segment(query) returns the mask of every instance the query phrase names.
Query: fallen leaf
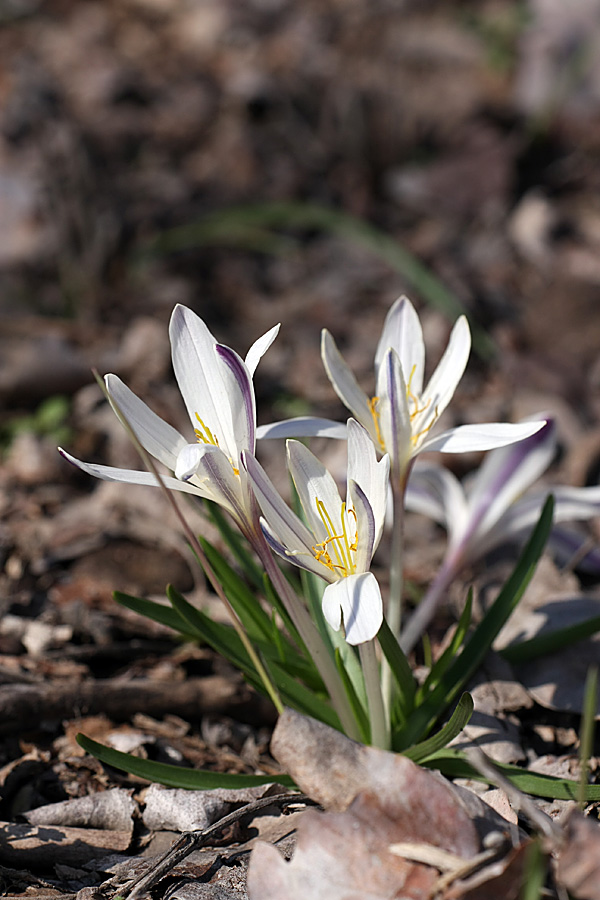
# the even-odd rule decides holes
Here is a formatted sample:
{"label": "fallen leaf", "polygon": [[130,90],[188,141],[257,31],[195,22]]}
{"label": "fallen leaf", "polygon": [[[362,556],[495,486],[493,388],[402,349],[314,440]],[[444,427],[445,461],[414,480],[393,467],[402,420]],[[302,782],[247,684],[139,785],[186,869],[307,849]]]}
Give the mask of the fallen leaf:
{"label": "fallen leaf", "polygon": [[138,807],[131,796],[131,792],[121,788],[114,788],[86,796],[39,807],[25,813],[25,817],[30,824],[41,825],[67,826],[118,831],[124,832],[133,830],[133,814]]}
{"label": "fallen leaf", "polygon": [[597,822],[585,817],[578,810],[573,810],[565,822],[565,844],[558,857],[557,870],[557,878],[574,897],[584,900],[600,900],[600,826]]}

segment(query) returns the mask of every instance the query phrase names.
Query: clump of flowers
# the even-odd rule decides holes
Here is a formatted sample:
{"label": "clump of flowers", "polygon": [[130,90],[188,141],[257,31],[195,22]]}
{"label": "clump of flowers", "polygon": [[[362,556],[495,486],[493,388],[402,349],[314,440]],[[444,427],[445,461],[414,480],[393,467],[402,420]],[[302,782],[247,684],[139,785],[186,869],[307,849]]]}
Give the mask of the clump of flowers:
{"label": "clump of flowers", "polygon": [[[454,324],[446,350],[428,383],[424,384],[425,350],[419,316],[406,296],[390,307],[376,351],[373,395],[363,392],[326,329],[322,334],[321,353],[327,377],[352,416],[345,423],[305,416],[257,428],[253,376],[259,361],[278,335],[278,324],[254,343],[244,359],[218,341],[193,310],[177,305],[170,322],[173,367],[191,424],[185,436],[161,419],[114,374],[104,377],[106,396],[138,446],[147,468],[134,471],[80,461],[62,450],[64,457],[87,473],[102,479],[158,487],[168,492],[185,492],[212,515],[231,554],[228,558],[202,538],[189,537],[198,556],[231,611],[236,630],[214,622],[169,588],[170,609],[140,598],[117,595],[118,601],[209,644],[229,657],[258,689],[266,690],[280,709],[284,703],[340,728],[355,739],[408,753],[415,759],[430,760],[466,724],[473,704],[465,693],[435,740],[428,736],[449,709],[494,637],[469,630],[468,614],[462,620],[450,651],[420,689],[414,680],[406,653],[418,640],[449,585],[466,562],[472,562],[505,537],[533,533],[496,612],[499,631],[526,582],[551,530],[552,510],[541,492],[516,499],[550,464],[555,430],[551,420],[465,425],[438,433],[437,421],[450,402],[466,366],[470,350],[470,330],[464,315]],[[430,514],[449,530],[448,553],[424,603],[402,630],[404,509]],[[287,438],[287,463],[296,501],[294,509],[281,497],[257,457],[257,439]],[[331,473],[299,438],[317,435],[346,440],[348,457],[344,500]],[[465,489],[445,468],[414,460],[429,449],[449,453],[492,451]],[[556,492],[556,521],[589,517],[599,511],[600,490],[560,488]],[[390,504],[393,511],[389,589],[383,592],[371,567]],[[162,475],[150,457],[166,471]]]}

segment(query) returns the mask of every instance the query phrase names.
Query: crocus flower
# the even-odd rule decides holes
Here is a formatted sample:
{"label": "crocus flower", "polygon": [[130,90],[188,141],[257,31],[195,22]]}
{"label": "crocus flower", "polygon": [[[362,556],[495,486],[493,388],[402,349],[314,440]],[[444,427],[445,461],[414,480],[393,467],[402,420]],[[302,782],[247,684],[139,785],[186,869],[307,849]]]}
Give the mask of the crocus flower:
{"label": "crocus flower", "polygon": [[[255,451],[256,411],[252,377],[260,359],[276,337],[279,326],[275,326],[252,345],[244,361],[231,349],[218,343],[202,320],[190,309],[178,304],[172,314],[169,329],[175,375],[190,418],[195,441],[191,443],[173,427],[161,419],[114,374],[105,377],[107,391],[117,413],[123,416],[146,451],[176,476],[164,476],[163,480],[168,488],[189,493],[215,501],[229,511],[245,533],[253,519],[254,508],[245,470],[239,462],[243,450]],[[140,484],[157,485],[157,480],[151,472],[117,468],[82,462],[61,450],[62,455],[87,473],[104,480]]]}
{"label": "crocus flower", "polygon": [[[321,354],[327,374],[338,396],[356,419],[366,429],[378,451],[389,454],[393,474],[403,483],[413,457],[425,450],[451,452],[482,451],[514,443],[527,437],[542,427],[543,422],[519,424],[493,423],[460,426],[435,435],[433,431],[438,419],[449,403],[463,374],[470,351],[471,342],[470,331],[465,317],[461,315],[453,328],[446,351],[428,383],[424,388],[425,350],[421,325],[415,309],[406,297],[401,297],[392,306],[387,315],[375,356],[376,395],[370,398],[361,388],[339,352],[331,334],[325,329],[322,334]],[[332,421],[303,417],[260,428],[257,436],[264,438],[322,434],[331,437],[341,437],[343,433]]]}
{"label": "crocus flower", "polygon": [[318,575],[329,583],[323,595],[323,614],[334,630],[339,630],[343,619],[347,642],[356,645],[371,640],[378,632],[383,618],[381,593],[376,578],[369,570],[371,560],[380,539],[384,523],[390,458],[386,455],[378,461],[374,447],[365,429],[351,418],[347,425],[348,446],[347,497],[343,502],[333,477],[318,459],[301,443],[292,440],[287,442],[288,464],[309,527],[284,503],[261,466],[252,455],[244,454],[243,459],[255,494],[264,516],[263,527],[267,540],[275,552],[296,565]]}
{"label": "crocus flower", "polygon": [[573,554],[578,549],[571,533],[556,527],[559,523],[588,519],[600,515],[600,487],[582,487],[554,486],[550,488],[527,491],[546,469],[554,457],[556,448],[555,422],[550,417],[539,431],[517,444],[492,451],[466,487],[446,468],[435,465],[418,465],[412,470],[405,495],[406,509],[430,516],[446,528],[449,539],[444,562],[425,597],[410,620],[401,640],[404,650],[410,649],[430,619],[449,584],[464,565],[475,562],[498,545],[521,539],[529,533],[539,518],[545,500],[550,490],[554,496],[554,526],[550,541],[560,549],[570,545]]}

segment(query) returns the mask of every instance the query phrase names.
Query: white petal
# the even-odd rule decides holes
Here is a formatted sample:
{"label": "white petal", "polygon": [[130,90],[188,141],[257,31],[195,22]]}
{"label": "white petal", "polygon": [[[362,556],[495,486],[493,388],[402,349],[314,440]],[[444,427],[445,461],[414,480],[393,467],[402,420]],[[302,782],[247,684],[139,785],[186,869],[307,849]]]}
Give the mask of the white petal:
{"label": "white petal", "polygon": [[[241,480],[236,474],[228,457],[218,448],[206,446],[203,453],[198,460],[196,471],[196,477],[210,493],[210,498],[228,510],[240,523],[245,524],[251,520],[250,499],[243,490]],[[188,451],[187,447],[184,455]]]}
{"label": "white petal", "polygon": [[[309,558],[314,560],[312,548],[315,543],[315,538],[295,513],[285,504],[262,467],[253,455],[245,452],[242,456],[242,462],[248,474],[249,480],[257,500],[271,531],[289,552],[302,554],[303,561],[307,563]],[[321,568],[325,571],[325,567],[315,561],[315,571],[322,575]],[[295,558],[291,555],[290,560],[294,562]]]}
{"label": "white petal", "polygon": [[420,452],[433,450],[451,453],[472,452],[484,451],[508,445],[531,436],[541,429],[546,422],[539,422],[515,424],[505,423],[495,423],[464,425],[451,429],[425,441],[420,448]]}
{"label": "white petal", "polygon": [[323,612],[328,622],[335,628],[334,609],[336,605],[342,612],[347,643],[355,645],[374,639],[380,628],[383,620],[383,609],[380,589],[373,573],[362,573],[344,578],[326,587],[323,598]]}
{"label": "white petal", "polygon": [[[172,313],[169,330],[172,348],[172,359],[176,378],[193,426],[198,427],[197,414],[219,442],[220,447],[233,458],[237,458],[238,448],[235,436],[235,420],[232,416],[232,398],[241,392],[233,372],[216,354],[216,341],[202,320],[188,308],[177,305]],[[241,409],[244,405],[243,398],[237,397],[235,405]]]}
{"label": "white petal", "polygon": [[253,343],[248,352],[245,359],[245,363],[252,378],[260,360],[265,353],[269,348],[277,336],[281,325],[277,324]]}
{"label": "white petal", "polygon": [[185,445],[186,441],[180,433],[157,415],[126,386],[117,376],[110,374],[105,377],[106,387],[116,412],[121,413],[134,432],[144,449],[168,468],[174,470],[178,452]]}
{"label": "white petal", "polygon": [[478,520],[477,532],[482,534],[491,528],[509,506],[522,495],[527,488],[538,479],[552,461],[556,448],[555,425],[550,419],[540,430],[528,438],[511,445],[491,451],[478,471],[469,488],[469,505],[472,517]]}
{"label": "white petal", "polygon": [[325,619],[332,628],[336,631],[340,629],[342,622],[342,609],[336,591],[329,590],[336,585],[333,584],[326,587],[322,598],[322,610]]}
{"label": "white petal", "polygon": [[385,355],[379,370],[377,385],[379,422],[380,432],[385,451],[389,454],[393,472],[402,471],[411,455],[411,424],[407,400],[407,391],[401,364],[398,356],[394,349],[389,349]]}
{"label": "white petal", "polygon": [[[86,473],[105,481],[143,485],[158,486],[158,481],[152,472],[132,470],[93,464],[80,461],[59,447],[60,454],[68,461]],[[168,489],[197,495],[205,498],[210,496],[208,492],[194,484],[183,482],[170,476],[161,475],[162,480]]]}
{"label": "white petal", "polygon": [[325,437],[339,439],[346,439],[347,435],[346,424],[323,418],[303,416],[304,417],[296,417],[265,425],[259,426],[256,432],[257,439],[268,439],[302,437]]}
{"label": "white petal", "polygon": [[406,509],[431,517],[447,529],[451,543],[459,540],[466,526],[468,515],[467,501],[460,481],[447,469],[441,466],[417,463],[410,473],[405,498]]}
{"label": "white petal", "polygon": [[350,479],[348,486],[348,491],[356,519],[355,523],[352,522],[352,516],[348,516],[347,532],[352,540],[354,524],[356,531],[356,550],[354,556],[354,563],[355,571],[359,573],[368,571],[377,545],[381,536],[382,527],[377,532],[373,510],[366,496],[358,484]]}
{"label": "white petal", "polygon": [[434,421],[439,417],[450,401],[463,374],[468,360],[471,344],[470,330],[466,318],[462,315],[454,325],[447,347],[426,388],[419,399],[419,408],[423,409],[423,413],[415,417],[413,425],[416,432],[420,432],[433,416]]}
{"label": "white petal", "polygon": [[389,458],[387,454],[378,462],[373,443],[367,431],[355,419],[348,419],[348,485],[353,481],[358,484],[366,496],[373,512],[375,528],[375,547],[379,540],[386,516],[389,470]]}
{"label": "white petal", "polygon": [[322,333],[321,350],[322,360],[329,379],[337,395],[357,420],[367,428],[373,439],[377,441],[373,418],[367,396],[358,384],[352,372],[343,359],[330,333],[325,328]]}
{"label": "white petal", "polygon": [[317,502],[322,503],[332,522],[334,533],[340,534],[342,503],[336,483],[332,476],[322,463],[302,444],[297,441],[289,440],[287,444],[289,470],[292,477],[308,523],[318,542],[324,541],[333,536],[327,528],[320,514]]}
{"label": "white petal", "polygon": [[417,395],[421,393],[423,385],[425,350],[421,325],[418,315],[408,298],[404,296],[395,301],[387,315],[381,337],[378,344],[375,359],[375,366],[376,378],[386,352],[391,347],[396,351],[401,363],[405,380],[410,382],[412,392]]}

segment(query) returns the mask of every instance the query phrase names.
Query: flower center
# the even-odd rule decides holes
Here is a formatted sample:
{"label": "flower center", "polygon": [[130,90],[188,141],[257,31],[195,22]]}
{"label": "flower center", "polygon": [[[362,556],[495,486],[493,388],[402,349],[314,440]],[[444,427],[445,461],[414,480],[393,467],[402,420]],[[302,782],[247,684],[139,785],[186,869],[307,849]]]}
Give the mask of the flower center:
{"label": "flower center", "polygon": [[[195,416],[200,426],[199,428],[195,428],[194,431],[198,443],[208,444],[219,447],[218,438],[213,433],[196,411]],[[233,458],[228,457],[235,475],[239,477],[239,469],[234,465]]]}
{"label": "flower center", "polygon": [[341,503],[340,526],[341,533],[337,533],[332,520],[323,502],[316,497],[316,505],[319,516],[326,530],[328,537],[312,547],[316,560],[320,562],[339,577],[345,577],[355,573],[354,553],[357,549],[358,534],[356,530],[354,540],[351,541],[348,533],[347,514],[352,516],[356,525],[356,515],[353,509],[346,510],[346,502]]}

